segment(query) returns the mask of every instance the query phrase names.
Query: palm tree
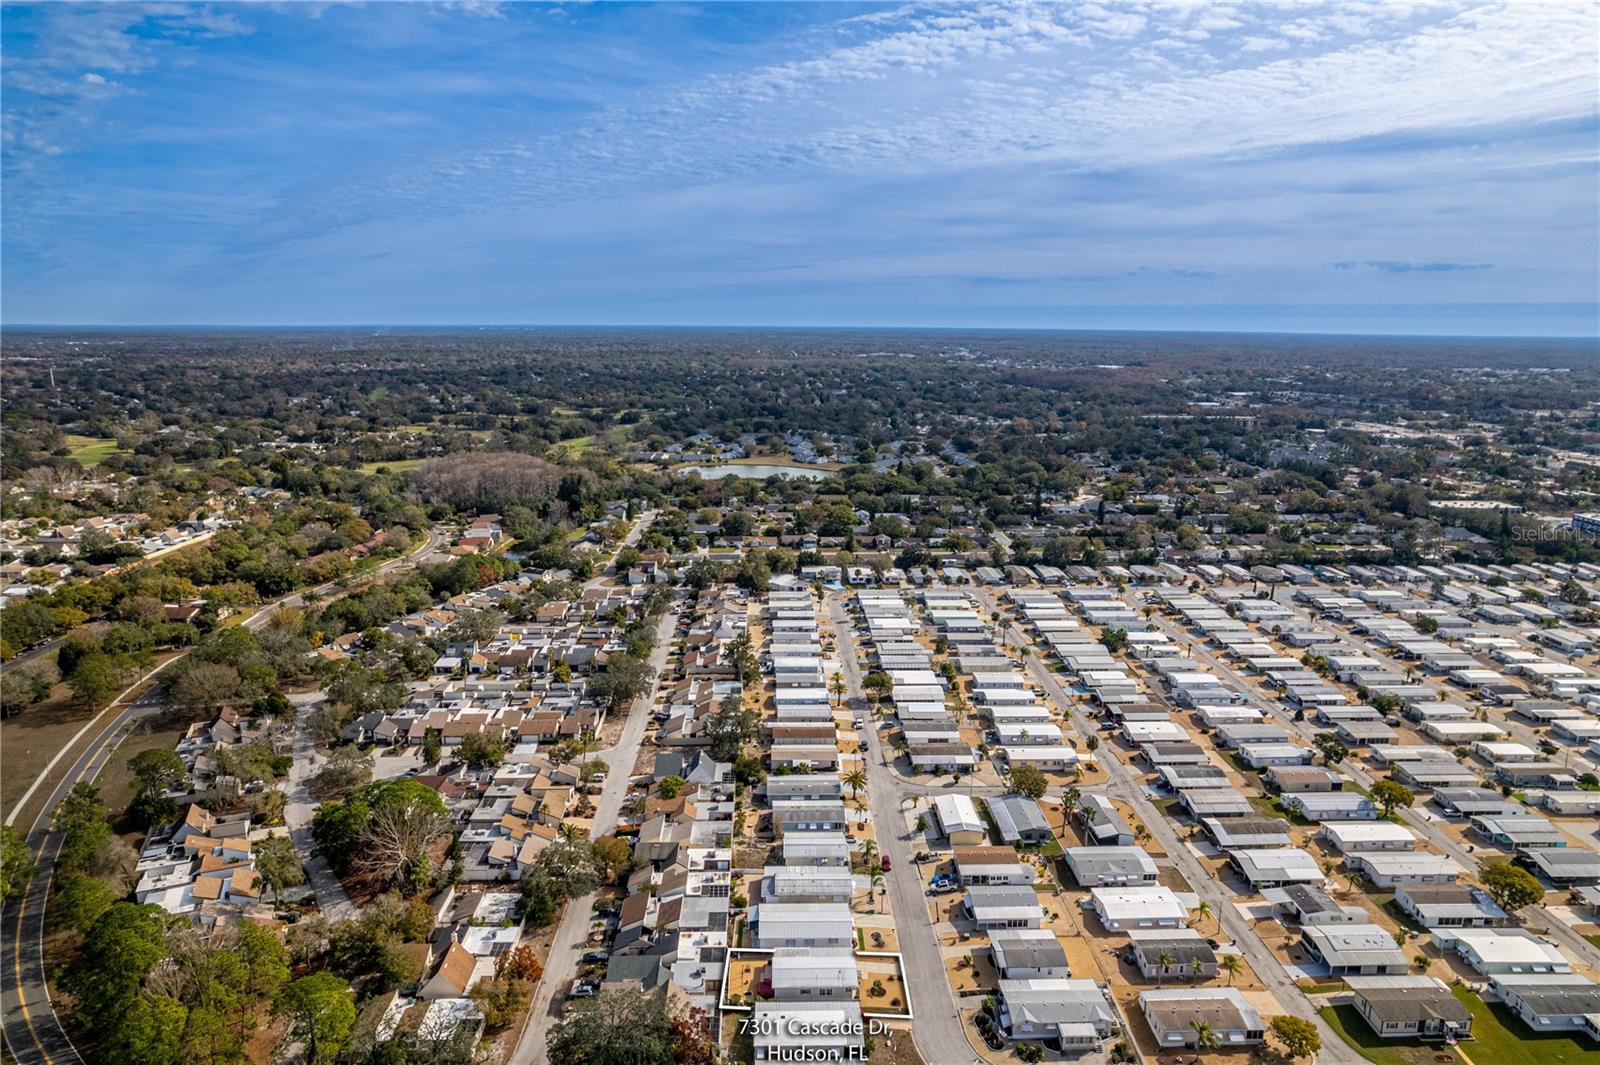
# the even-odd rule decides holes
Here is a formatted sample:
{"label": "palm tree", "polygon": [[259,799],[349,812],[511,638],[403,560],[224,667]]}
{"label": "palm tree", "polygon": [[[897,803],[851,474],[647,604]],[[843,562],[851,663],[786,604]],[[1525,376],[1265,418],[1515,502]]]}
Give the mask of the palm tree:
{"label": "palm tree", "polygon": [[831,691],[836,700],[836,705],[842,702],[843,698],[847,692],[847,686],[845,678],[842,672],[837,671],[832,674],[830,681]]}
{"label": "palm tree", "polygon": [[1081,796],[1081,790],[1075,786],[1068,786],[1063,793],[1063,804],[1069,813],[1076,812]]}
{"label": "palm tree", "polygon": [[1200,901],[1196,911],[1199,919],[1203,920],[1209,918],[1213,912],[1210,903],[1205,900]]}
{"label": "palm tree", "polygon": [[1193,1025],[1195,1036],[1195,1043],[1197,1048],[1206,1050],[1217,1049],[1220,1045],[1220,1039],[1213,1029],[1206,1021],[1196,1021]]}
{"label": "palm tree", "polygon": [[871,879],[872,897],[872,906],[873,912],[877,912],[878,900],[885,891],[885,877],[880,873],[874,873]]}
{"label": "palm tree", "polygon": [[1220,963],[1220,967],[1228,973],[1228,985],[1231,986],[1232,980],[1242,968],[1242,963],[1239,956],[1234,954],[1228,954],[1223,956]]}
{"label": "palm tree", "polygon": [[585,769],[588,755],[596,749],[599,743],[593,731],[587,728],[582,730],[574,742],[581,759],[580,764],[580,777],[586,777]]}
{"label": "palm tree", "polygon": [[857,768],[842,778],[842,782],[850,787],[852,800],[856,799],[859,789],[867,785],[867,776],[861,768]]}
{"label": "palm tree", "polygon": [[1160,967],[1157,974],[1159,987],[1165,974],[1176,961],[1175,957],[1168,951],[1164,950],[1157,956],[1156,961]]}
{"label": "palm tree", "polygon": [[879,851],[878,845],[873,840],[869,839],[863,842],[862,853],[870,869],[873,866],[875,858]]}

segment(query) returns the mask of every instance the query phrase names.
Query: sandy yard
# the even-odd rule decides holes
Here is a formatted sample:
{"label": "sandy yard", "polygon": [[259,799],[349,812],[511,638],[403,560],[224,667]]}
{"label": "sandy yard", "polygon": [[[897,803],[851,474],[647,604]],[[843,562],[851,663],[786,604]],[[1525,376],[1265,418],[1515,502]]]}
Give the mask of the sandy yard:
{"label": "sandy yard", "polygon": [[998,974],[994,967],[991,950],[986,946],[974,948],[965,944],[945,955],[943,959],[948,982],[958,996],[981,991],[992,992],[997,986]]}

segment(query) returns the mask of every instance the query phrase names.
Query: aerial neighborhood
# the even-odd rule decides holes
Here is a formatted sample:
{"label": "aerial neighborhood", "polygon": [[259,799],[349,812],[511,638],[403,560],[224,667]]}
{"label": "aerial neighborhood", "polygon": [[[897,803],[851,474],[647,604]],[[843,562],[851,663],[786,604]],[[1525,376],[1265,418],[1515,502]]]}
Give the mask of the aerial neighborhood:
{"label": "aerial neighborhood", "polygon": [[[1143,400],[1076,400],[1012,379],[1012,358],[928,357],[913,402],[882,357],[800,359],[772,399],[792,425],[709,385],[719,372],[767,382],[732,354],[673,353],[649,387],[731,405],[692,430],[653,392],[647,419],[572,353],[549,353],[549,405],[496,389],[493,351],[461,363],[472,401],[420,376],[426,356],[400,357],[343,411],[291,405],[293,426],[217,401],[245,436],[226,459],[175,409],[172,433],[124,425],[93,451],[50,426],[45,364],[8,367],[31,422],[14,461],[37,472],[5,490],[5,595],[6,927],[17,974],[4,1032],[19,1061],[177,1062],[175,1047],[207,1045],[204,1061],[576,1065],[615,1061],[1140,1062],[1313,1059],[1338,1065],[1486,1065],[1513,1045],[1577,1063],[1600,1052],[1600,552],[1575,501],[1600,488],[1600,428],[1571,413],[1565,446],[1527,455],[1528,421],[1482,422],[1405,407],[1406,432],[1361,417],[1353,369],[1322,406],[1267,364],[1196,374],[1150,430]],[[1014,405],[1051,402],[1081,420],[1118,409],[1129,420],[1055,436],[936,397],[983,379]],[[1427,386],[1467,407],[1484,378],[1429,368]],[[856,419],[806,420],[840,388],[875,398]],[[1551,410],[1583,378],[1529,370]],[[212,357],[199,351],[146,370],[184,380]],[[263,379],[301,340],[242,363]],[[1121,366],[1073,378],[1095,388],[1139,371]],[[529,410],[502,423],[479,411],[517,402]]]}

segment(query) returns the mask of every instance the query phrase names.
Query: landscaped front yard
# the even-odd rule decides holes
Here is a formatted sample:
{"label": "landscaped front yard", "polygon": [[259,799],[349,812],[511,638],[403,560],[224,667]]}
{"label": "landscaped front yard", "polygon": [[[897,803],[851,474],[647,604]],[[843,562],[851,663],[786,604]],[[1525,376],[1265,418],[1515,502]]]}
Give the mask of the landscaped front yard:
{"label": "landscaped front yard", "polygon": [[1451,990],[1473,1012],[1473,1039],[1463,1044],[1463,1051],[1478,1065],[1597,1065],[1600,1061],[1600,1045],[1576,1033],[1539,1033],[1528,1028],[1511,1010],[1499,1003],[1489,1003],[1462,986]]}
{"label": "landscaped front yard", "polygon": [[1448,1046],[1441,1043],[1380,1039],[1369,1027],[1353,1006],[1329,1006],[1319,1010],[1320,1015],[1349,1045],[1374,1065],[1465,1065],[1463,1059]]}
{"label": "landscaped front yard", "polygon": [[1462,1042],[1460,1052],[1443,1043],[1411,1040],[1384,1040],[1375,1035],[1352,1006],[1325,1007],[1318,1012],[1352,1048],[1375,1065],[1465,1065],[1468,1060],[1474,1065],[1600,1065],[1600,1046],[1574,1033],[1535,1033],[1502,1004],[1488,1003],[1465,987],[1453,987],[1452,992],[1474,1015],[1472,1038]]}

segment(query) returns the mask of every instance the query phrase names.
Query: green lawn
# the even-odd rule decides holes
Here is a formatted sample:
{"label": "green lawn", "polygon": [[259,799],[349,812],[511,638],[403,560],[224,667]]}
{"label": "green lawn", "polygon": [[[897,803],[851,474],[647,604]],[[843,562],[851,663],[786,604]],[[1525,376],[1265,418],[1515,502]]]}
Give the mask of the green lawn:
{"label": "green lawn", "polygon": [[114,439],[67,434],[66,442],[72,458],[86,468],[93,467],[114,454],[125,454]]}
{"label": "green lawn", "polygon": [[[1369,1027],[1353,1006],[1322,1007],[1318,1012],[1334,1031],[1353,1049],[1375,1065],[1465,1065],[1463,1059],[1445,1044],[1414,1041],[1380,1039]],[[1478,1058],[1475,1065],[1490,1065],[1487,1061]],[[1444,1062],[1435,1061],[1438,1054],[1446,1057]]]}
{"label": "green lawn", "polygon": [[1341,980],[1336,979],[1329,981],[1297,984],[1305,995],[1328,995],[1340,993],[1346,990],[1346,984]]}
{"label": "green lawn", "polygon": [[1250,795],[1248,799],[1257,812],[1265,816],[1283,820],[1291,824],[1303,827],[1313,824],[1309,820],[1297,813],[1284,808],[1280,799],[1262,796]]}
{"label": "green lawn", "polygon": [[1020,847],[1021,851],[1038,855],[1047,859],[1053,859],[1062,857],[1063,849],[1059,841],[1051,840],[1050,842],[1041,844],[1024,845]]}
{"label": "green lawn", "polygon": [[1464,987],[1454,987],[1452,992],[1474,1015],[1472,1040],[1464,1044],[1464,1051],[1478,1065],[1600,1065],[1600,1045],[1574,1033],[1537,1033],[1526,1026],[1511,1010],[1499,1003],[1488,1003]]}
{"label": "green lawn", "polygon": [[596,438],[591,434],[560,441],[554,447],[570,455],[580,455],[594,446]]}
{"label": "green lawn", "polygon": [[406,460],[390,460],[364,463],[360,465],[361,471],[369,474],[377,472],[381,469],[386,469],[391,472],[402,473],[418,467],[424,460],[420,459],[410,459]]}
{"label": "green lawn", "polygon": [[631,437],[633,426],[622,425],[609,429],[598,435],[592,434],[567,439],[554,444],[555,448],[570,456],[577,457],[598,446],[623,444]]}
{"label": "green lawn", "polygon": [[1004,846],[1005,842],[992,815],[989,810],[987,804],[982,798],[975,800],[974,804],[985,824],[990,845],[999,846]]}

